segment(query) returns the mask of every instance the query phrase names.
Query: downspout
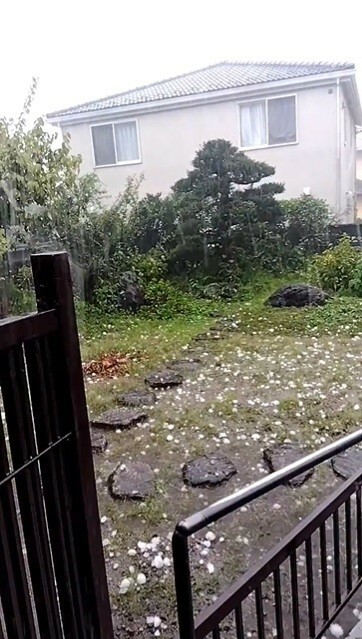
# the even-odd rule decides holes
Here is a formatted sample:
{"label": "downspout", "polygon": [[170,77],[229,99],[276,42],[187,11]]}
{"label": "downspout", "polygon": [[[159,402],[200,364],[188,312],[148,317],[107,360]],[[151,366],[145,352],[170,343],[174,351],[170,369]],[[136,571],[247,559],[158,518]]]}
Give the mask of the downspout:
{"label": "downspout", "polygon": [[341,200],[341,137],[340,114],[341,109],[340,90],[340,80],[341,79],[337,78],[336,83],[336,108],[337,112],[336,115],[337,119],[336,134],[336,145],[337,143],[336,154],[337,163],[336,170],[337,175],[336,178],[336,213],[338,217],[338,221],[340,221],[340,217],[341,211],[340,212]]}

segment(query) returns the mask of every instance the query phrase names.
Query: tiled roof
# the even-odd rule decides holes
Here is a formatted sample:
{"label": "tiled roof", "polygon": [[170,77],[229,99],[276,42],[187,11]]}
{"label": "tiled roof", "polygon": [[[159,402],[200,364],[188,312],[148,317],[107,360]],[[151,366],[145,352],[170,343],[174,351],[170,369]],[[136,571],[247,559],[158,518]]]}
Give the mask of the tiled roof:
{"label": "tiled roof", "polygon": [[48,114],[49,118],[85,113],[111,108],[148,103],[153,101],[195,95],[212,91],[230,89],[257,84],[345,70],[354,68],[353,63],[283,63],[261,62],[222,62],[211,66],[148,85],[140,87],[101,99],[89,102]]}

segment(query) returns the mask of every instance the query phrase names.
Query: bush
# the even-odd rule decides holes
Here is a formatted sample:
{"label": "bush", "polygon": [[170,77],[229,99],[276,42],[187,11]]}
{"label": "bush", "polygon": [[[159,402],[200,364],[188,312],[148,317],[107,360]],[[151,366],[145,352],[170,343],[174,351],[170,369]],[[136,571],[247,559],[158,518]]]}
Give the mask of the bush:
{"label": "bush", "polygon": [[166,280],[162,280],[150,283],[147,287],[145,291],[147,306],[143,308],[141,312],[148,315],[152,315],[163,319],[167,319],[177,315],[193,315],[198,309],[199,302],[172,283]]}
{"label": "bush", "polygon": [[350,282],[350,286],[349,287],[351,292],[358,297],[362,297],[362,259],[361,256],[358,260],[354,270],[353,278]]}
{"label": "bush", "polygon": [[327,291],[341,292],[350,289],[351,284],[355,277],[356,273],[356,267],[360,260],[358,253],[351,242],[350,238],[343,236],[337,246],[329,248],[321,254],[314,257],[310,266],[309,274],[310,279]]}
{"label": "bush", "polygon": [[293,247],[297,247],[302,250],[304,255],[311,255],[327,248],[328,244],[328,228],[332,221],[332,215],[328,205],[324,200],[310,196],[302,195],[301,197],[283,201],[281,204],[284,216],[286,231],[285,240]]}
{"label": "bush", "polygon": [[161,250],[154,249],[145,254],[135,254],[132,260],[131,270],[135,272],[140,282],[144,287],[154,282],[159,281],[166,276],[167,268],[166,255]]}

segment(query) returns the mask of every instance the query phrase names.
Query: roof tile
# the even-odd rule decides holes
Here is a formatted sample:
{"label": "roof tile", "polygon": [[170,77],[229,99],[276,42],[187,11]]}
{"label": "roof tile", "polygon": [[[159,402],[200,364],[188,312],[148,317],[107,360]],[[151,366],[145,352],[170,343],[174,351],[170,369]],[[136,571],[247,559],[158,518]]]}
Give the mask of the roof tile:
{"label": "roof tile", "polygon": [[258,62],[222,62],[217,64],[145,86],[140,87],[114,95],[68,108],[48,114],[49,118],[59,117],[85,113],[118,107],[141,104],[154,101],[193,95],[213,91],[229,89],[267,82],[289,79],[349,69],[354,69],[354,65],[350,63],[286,63]]}

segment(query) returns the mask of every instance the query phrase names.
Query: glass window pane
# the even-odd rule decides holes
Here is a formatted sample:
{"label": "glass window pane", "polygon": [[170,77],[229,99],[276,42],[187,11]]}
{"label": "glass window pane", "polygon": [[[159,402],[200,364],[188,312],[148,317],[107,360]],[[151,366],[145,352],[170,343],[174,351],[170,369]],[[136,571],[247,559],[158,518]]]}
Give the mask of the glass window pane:
{"label": "glass window pane", "polygon": [[123,162],[139,160],[139,148],[137,130],[136,122],[127,122],[123,123],[115,124],[115,135],[116,141],[117,161],[119,162]]}
{"label": "glass window pane", "polygon": [[241,126],[241,147],[247,147],[260,146],[267,143],[266,120],[265,105],[265,101],[261,100],[243,104],[240,108]]}
{"label": "glass window pane", "polygon": [[115,164],[116,162],[112,125],[108,123],[107,125],[103,125],[92,127],[92,135],[94,152],[95,164],[99,166],[104,165]]}
{"label": "glass window pane", "polygon": [[295,96],[291,96],[289,97],[272,99],[268,101],[268,123],[269,139],[268,141],[270,145],[279,144],[296,141],[296,113]]}

